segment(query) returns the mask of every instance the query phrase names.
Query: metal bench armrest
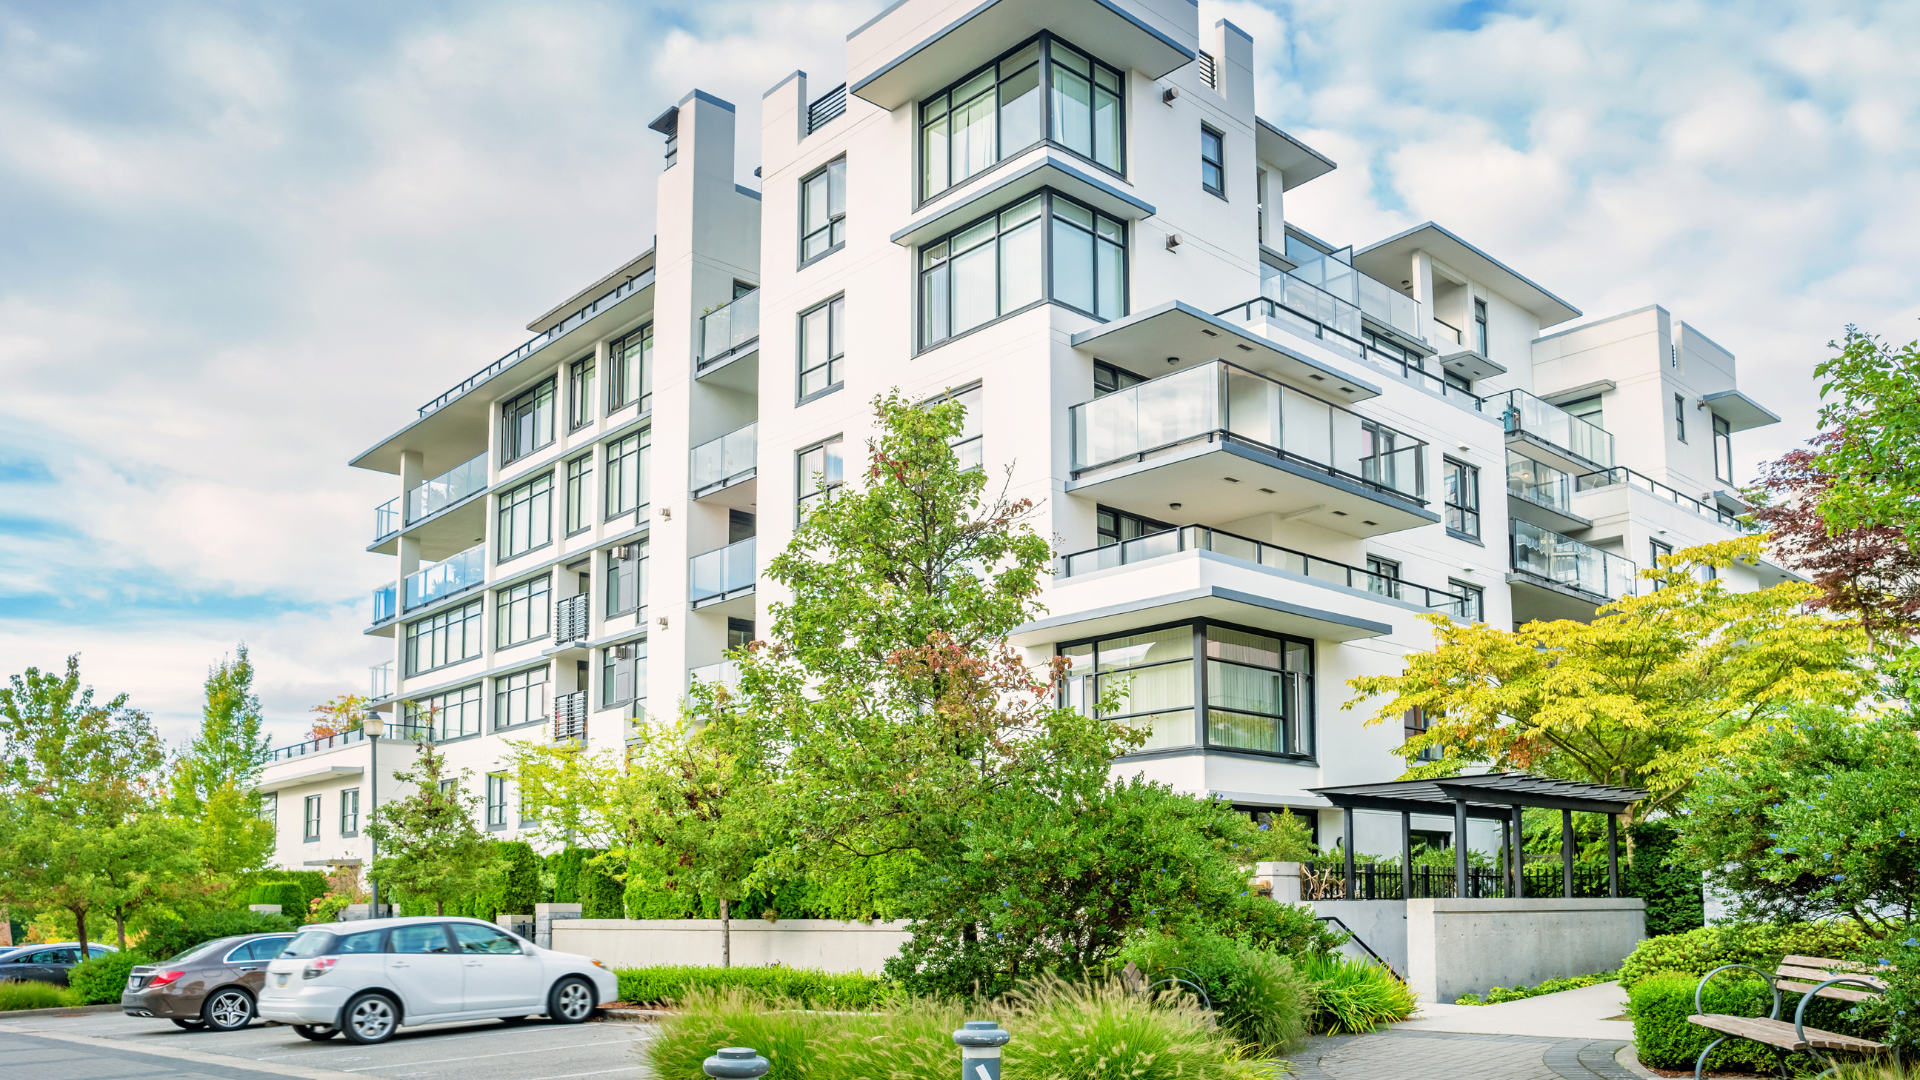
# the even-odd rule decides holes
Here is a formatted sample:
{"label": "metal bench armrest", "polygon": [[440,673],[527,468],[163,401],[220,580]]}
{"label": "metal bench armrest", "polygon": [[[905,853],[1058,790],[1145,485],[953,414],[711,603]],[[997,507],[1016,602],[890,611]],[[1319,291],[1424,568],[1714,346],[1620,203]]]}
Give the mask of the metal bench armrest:
{"label": "metal bench armrest", "polygon": [[1782,1003],[1781,992],[1775,984],[1775,978],[1769,973],[1745,964],[1728,964],[1714,969],[1703,976],[1697,985],[1694,997],[1694,1014],[1707,1016],[1701,1002],[1701,994],[1708,982],[1720,972],[1733,969],[1742,969],[1752,972],[1766,982],[1773,993],[1773,1005],[1767,1018],[1778,1020]]}
{"label": "metal bench armrest", "polygon": [[[1808,1042],[1804,1030],[1804,1014],[1808,1004],[1816,998],[1820,990],[1839,984],[1849,984],[1877,993],[1885,993],[1882,989],[1872,985],[1859,978],[1843,976],[1825,981],[1804,992],[1796,1009],[1794,1020],[1795,1038],[1802,1042]],[[1824,1056],[1816,1053],[1816,1057],[1824,1058]],[[1780,993],[1776,990],[1776,1000]],[[1808,1050],[1812,1050],[1810,1042]]]}

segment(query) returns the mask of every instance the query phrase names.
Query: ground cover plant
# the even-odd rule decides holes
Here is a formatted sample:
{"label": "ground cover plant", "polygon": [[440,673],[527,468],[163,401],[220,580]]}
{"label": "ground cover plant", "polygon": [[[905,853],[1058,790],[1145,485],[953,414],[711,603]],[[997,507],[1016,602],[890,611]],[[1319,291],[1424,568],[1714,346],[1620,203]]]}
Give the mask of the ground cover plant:
{"label": "ground cover plant", "polygon": [[1488,1005],[1520,1000],[1599,984],[1618,978],[1619,971],[1607,971],[1598,973],[1547,980],[1537,985],[1529,987],[1493,987],[1484,995],[1469,993],[1456,998],[1455,1005]]}
{"label": "ground cover plant", "polygon": [[753,967],[657,966],[617,970],[620,1000],[637,1004],[675,1005],[692,1000],[696,996],[731,990],[748,992],[765,997],[788,1000],[813,1008],[867,1009],[882,1005],[892,993],[888,981],[861,973],[836,974],[814,969],[779,967]]}
{"label": "ground cover plant", "polygon": [[70,991],[46,983],[31,981],[9,980],[0,982],[0,1012],[66,1007],[80,1003]]}

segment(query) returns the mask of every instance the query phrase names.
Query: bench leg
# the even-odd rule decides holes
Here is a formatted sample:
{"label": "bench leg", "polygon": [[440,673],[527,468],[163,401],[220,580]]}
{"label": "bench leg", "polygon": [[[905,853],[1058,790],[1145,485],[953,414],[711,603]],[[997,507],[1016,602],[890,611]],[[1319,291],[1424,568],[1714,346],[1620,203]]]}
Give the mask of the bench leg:
{"label": "bench leg", "polygon": [[1695,1080],[1703,1080],[1704,1074],[1704,1064],[1712,1050],[1727,1040],[1731,1036],[1722,1036],[1709,1043],[1699,1056],[1696,1063]]}

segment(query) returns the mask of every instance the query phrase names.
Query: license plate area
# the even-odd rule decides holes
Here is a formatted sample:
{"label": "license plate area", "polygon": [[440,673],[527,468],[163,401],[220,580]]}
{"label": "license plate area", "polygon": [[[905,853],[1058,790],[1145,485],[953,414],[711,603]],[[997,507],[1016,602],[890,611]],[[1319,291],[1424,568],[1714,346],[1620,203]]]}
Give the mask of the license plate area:
{"label": "license plate area", "polygon": [[289,976],[283,973],[275,975],[277,987],[287,987]]}

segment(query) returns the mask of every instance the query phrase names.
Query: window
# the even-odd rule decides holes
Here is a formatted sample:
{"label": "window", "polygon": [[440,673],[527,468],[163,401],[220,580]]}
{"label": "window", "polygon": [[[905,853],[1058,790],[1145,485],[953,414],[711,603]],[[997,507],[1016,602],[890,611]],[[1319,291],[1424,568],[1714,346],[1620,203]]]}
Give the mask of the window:
{"label": "window", "polygon": [[548,472],[503,493],[499,498],[496,544],[498,552],[497,561],[503,562],[552,543],[552,473]]}
{"label": "window", "polygon": [[492,927],[470,923],[454,923],[449,925],[462,952],[469,954],[494,955],[522,955],[524,951],[520,942],[504,932]]}
{"label": "window", "polygon": [[643,638],[602,649],[602,707],[608,707],[645,698],[647,693],[646,680],[647,640]]}
{"label": "window", "polygon": [[812,508],[831,500],[834,493],[844,482],[843,440],[838,436],[798,453],[797,509],[798,519],[802,521]]}
{"label": "window", "polygon": [[606,613],[608,617],[638,612],[645,606],[649,541],[641,539],[631,543],[608,549],[606,589],[607,606]]}
{"label": "window", "polygon": [[948,440],[961,470],[984,468],[981,420],[982,387],[976,386],[934,399],[929,405],[950,401],[959,403],[963,409],[961,431]]}
{"label": "window", "polygon": [[1683,443],[1687,442],[1686,431],[1685,400],[1683,395],[1676,393],[1674,397],[1674,403],[1676,427],[1676,438]]}
{"label": "window", "polygon": [[727,640],[726,651],[730,653],[737,648],[744,647],[755,639],[755,623],[751,620],[730,617],[727,622]]}
{"label": "window", "polygon": [[[1674,548],[1670,545],[1655,539],[1649,539],[1649,567],[1657,569],[1663,569],[1661,558],[1672,556]],[[1653,584],[1653,588],[1657,590],[1663,586],[1657,579]]]}
{"label": "window", "polygon": [[339,827],[340,835],[345,838],[356,837],[358,833],[360,815],[359,806],[359,788],[347,788],[340,793],[340,822]]}
{"label": "window", "polygon": [[568,461],[566,465],[566,511],[565,532],[570,535],[583,531],[591,525],[592,457],[590,453]]}
{"label": "window", "polygon": [[387,952],[399,954],[448,954],[454,951],[448,940],[445,925],[437,923],[424,924],[403,924],[392,928]]}
{"label": "window", "polygon": [[1207,745],[1277,754],[1306,755],[1312,754],[1312,646],[1306,642],[1213,625],[1206,627]]}
{"label": "window", "polygon": [[1094,396],[1098,397],[1134,386],[1146,381],[1145,378],[1103,362],[1096,361],[1094,365]]}
{"label": "window", "polygon": [[650,428],[607,444],[605,515],[608,520],[627,514],[634,514],[648,502],[648,465],[650,445]]}
{"label": "window", "polygon": [[[1403,714],[1404,741],[1410,741],[1425,733],[1430,723],[1422,708],[1415,706],[1406,710]],[[1442,754],[1440,747],[1427,747],[1419,751],[1411,760],[1425,762],[1439,761]]]}
{"label": "window", "polygon": [[[921,249],[921,345],[925,348],[1047,299],[1105,320],[1125,314],[1125,224],[1049,191],[972,224]],[[1051,220],[1050,232],[1043,238],[1042,223]],[[1050,248],[1050,274],[1042,271]]]}
{"label": "window", "polygon": [[1096,509],[1096,524],[1099,546],[1108,546],[1125,542],[1141,536],[1174,528],[1171,524],[1139,516],[1099,505]]}
{"label": "window", "polygon": [[550,575],[544,576],[498,591],[496,600],[497,648],[504,648],[547,636],[551,632]]}
{"label": "window", "polygon": [[800,315],[799,397],[804,400],[837,387],[843,383],[844,329],[845,298],[841,296],[813,308]]}
{"label": "window", "polygon": [[452,793],[457,794],[459,781],[456,779],[444,779],[439,782],[438,787],[438,791],[442,793]]}
{"label": "window", "polygon": [[502,465],[521,459],[551,444],[554,440],[554,381],[550,379],[512,400],[503,407]]}
{"label": "window", "polygon": [[438,742],[481,733],[482,686],[475,684],[422,698],[407,705],[409,724],[426,729],[433,741]]}
{"label": "window", "polygon": [[1477,468],[1446,456],[1443,460],[1445,479],[1445,521],[1447,532],[1457,535],[1477,539],[1480,535],[1480,498]]}
{"label": "window", "polygon": [[304,801],[303,830],[303,838],[305,842],[316,842],[320,839],[322,795],[317,794],[307,796]]}
{"label": "window", "polygon": [[[1191,625],[1183,625],[1066,647],[1060,650],[1069,662],[1064,705],[1143,730],[1148,738],[1140,750],[1153,750],[1194,745],[1194,634]],[[1108,694],[1115,694],[1112,712],[1099,707]]]}
{"label": "window", "polygon": [[571,363],[568,386],[568,416],[569,430],[576,430],[591,423],[593,419],[593,387],[594,361],[592,357],[587,357]]}
{"label": "window", "polygon": [[920,103],[921,198],[927,200],[995,164],[1046,138],[1058,145],[1115,173],[1124,170],[1122,73],[1096,61],[1044,34]]}
{"label": "window", "polygon": [[484,605],[482,601],[476,600],[408,624],[406,631],[407,675],[416,675],[478,656],[482,650],[481,624]]}
{"label": "window", "polygon": [[1568,414],[1604,431],[1602,396],[1597,394],[1562,404],[1560,408]]}
{"label": "window", "polygon": [[1716,415],[1712,418],[1715,479],[1731,485],[1734,481],[1730,422]]}
{"label": "window", "polygon": [[1488,316],[1487,305],[1484,300],[1476,299],[1473,301],[1476,351],[1482,356],[1488,356]]}
{"label": "window", "polygon": [[1398,597],[1399,591],[1397,583],[1400,578],[1401,566],[1398,562],[1370,555],[1366,559],[1366,568],[1369,573],[1366,589],[1377,594]]}
{"label": "window", "polygon": [[1717,579],[1717,568],[1711,564],[1702,564],[1697,567],[1696,574],[1697,580],[1704,583]]}
{"label": "window", "polygon": [[[507,776],[489,773],[486,778],[486,825],[489,830],[499,830],[506,828],[507,792]],[[483,935],[488,933],[485,927],[474,926],[470,928]],[[468,951],[487,951],[482,948]]]}
{"label": "window", "polygon": [[841,248],[845,242],[845,199],[846,159],[841,157],[804,179],[801,184],[801,262],[808,262]]}
{"label": "window", "polygon": [[548,705],[548,668],[542,666],[496,678],[493,729],[497,731],[546,719],[551,715]]}
{"label": "window", "polygon": [[1210,193],[1224,197],[1224,135],[1210,127],[1201,125],[1201,176],[1203,188]]}
{"label": "window", "polygon": [[1048,41],[1050,135],[1054,142],[1117,173],[1123,169],[1122,77],[1119,72],[1087,57],[1053,39]]}
{"label": "window", "polygon": [[270,793],[260,796],[258,815],[262,820],[266,821],[277,829],[277,794]]}
{"label": "window", "polygon": [[637,403],[641,414],[650,412],[653,350],[653,326],[648,324],[635,333],[612,343],[609,348],[609,369],[607,375],[608,414]]}
{"label": "window", "polygon": [[1485,621],[1484,588],[1465,581],[1449,578],[1449,591],[1463,598],[1458,615],[1464,622],[1477,623]]}

